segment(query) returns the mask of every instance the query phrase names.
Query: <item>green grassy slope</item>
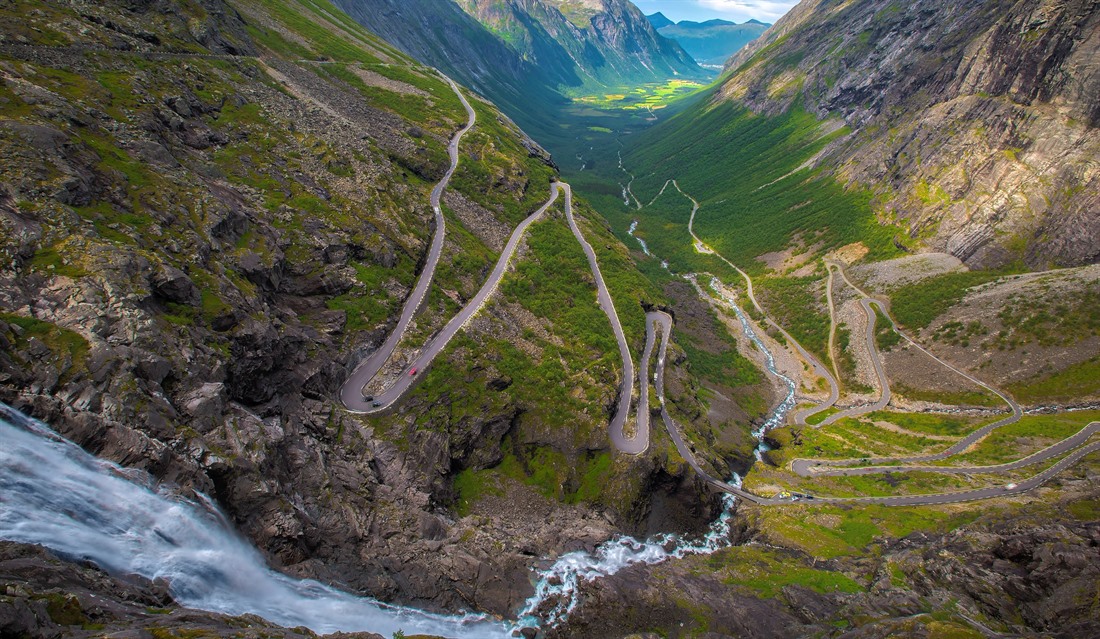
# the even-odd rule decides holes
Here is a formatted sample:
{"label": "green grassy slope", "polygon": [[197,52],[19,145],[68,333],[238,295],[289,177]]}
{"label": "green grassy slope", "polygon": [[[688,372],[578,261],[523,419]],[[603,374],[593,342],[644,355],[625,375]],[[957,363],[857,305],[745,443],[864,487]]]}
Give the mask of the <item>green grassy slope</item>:
{"label": "green grassy slope", "polygon": [[849,189],[816,171],[799,168],[825,145],[845,133],[844,127],[826,134],[814,116],[796,108],[778,117],[760,116],[727,102],[714,106],[701,102],[629,141],[624,163],[637,177],[633,189],[644,202],[655,195],[666,179],[676,178],[682,187],[702,204],[694,226],[697,234],[729,259],[754,273],[763,269],[753,258],[763,253],[784,248],[798,233],[806,245],[820,244],[818,252],[860,240],[870,247],[872,260],[899,254],[891,242],[896,230],[880,224],[873,213],[869,194],[857,189]]}

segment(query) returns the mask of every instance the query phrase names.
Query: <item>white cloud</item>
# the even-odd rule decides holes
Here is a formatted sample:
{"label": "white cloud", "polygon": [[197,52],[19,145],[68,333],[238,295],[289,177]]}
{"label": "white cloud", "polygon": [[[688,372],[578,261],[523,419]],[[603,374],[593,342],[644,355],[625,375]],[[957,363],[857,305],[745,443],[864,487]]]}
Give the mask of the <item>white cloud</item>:
{"label": "white cloud", "polygon": [[692,0],[705,10],[709,10],[715,13],[717,17],[728,17],[740,21],[752,18],[765,22],[773,22],[783,15],[799,2],[796,0],[775,2],[764,0]]}

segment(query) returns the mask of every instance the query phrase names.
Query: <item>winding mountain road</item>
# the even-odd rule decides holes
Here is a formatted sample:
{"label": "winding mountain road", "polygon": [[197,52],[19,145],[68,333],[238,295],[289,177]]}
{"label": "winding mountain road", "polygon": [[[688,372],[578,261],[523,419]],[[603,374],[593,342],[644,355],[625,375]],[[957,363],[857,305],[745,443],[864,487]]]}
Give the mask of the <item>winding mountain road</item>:
{"label": "winding mountain road", "polygon": [[[759,505],[790,505],[791,499],[762,497],[710,475],[699,463],[667,409],[664,397],[664,371],[673,318],[663,311],[646,313],[646,342],[637,378],[639,389],[635,433],[628,435],[625,428],[632,401],[635,372],[626,337],[591,244],[586,240],[573,215],[571,187],[565,182],[552,182],[550,199],[515,228],[489,277],[472,299],[427,343],[406,370],[393,383],[368,401],[362,390],[387,361],[424,298],[441,253],[444,229],[440,198],[458,163],[458,144],[462,135],[473,126],[476,115],[456,85],[448,79],[470,115],[467,125],[457,133],[448,146],[451,164],[443,179],[432,189],[431,199],[437,225],[425,267],[403,309],[401,319],[382,347],[363,362],[342,386],[340,398],[349,410],[373,414],[388,409],[408,391],[455,335],[478,313],[495,291],[508,268],[527,229],[555,203],[559,194],[564,192],[565,214],[569,227],[585,253],[597,290],[597,303],[608,318],[620,351],[623,373],[616,410],[609,422],[609,439],[618,451],[635,455],[645,452],[650,444],[649,365],[658,336],[655,327],[659,327],[661,343],[653,381],[664,425],[679,453],[707,484]],[[914,465],[919,463],[942,460],[967,449],[994,429],[1020,419],[1020,407],[1004,394],[940,360],[899,331],[896,324],[883,307],[895,330],[910,343],[952,370],[999,395],[1013,408],[1013,414],[970,434],[941,453],[917,457],[849,460],[796,460],[791,464],[795,472],[804,476],[832,474],[869,474],[877,472],[929,471],[963,473],[1002,472],[1037,463],[1065,454],[1063,459],[1037,475],[1012,486],[950,493],[860,498],[816,497],[817,503],[874,503],[888,505],[940,504],[988,498],[1033,489],[1073,462],[1100,449],[1100,442],[1086,443],[1100,423],[1093,422],[1076,434],[1018,461],[987,467],[947,467]],[[882,304],[866,295],[849,280],[841,264],[836,265],[847,283],[862,295],[861,304],[868,317],[867,343],[884,390],[877,403],[831,415],[826,424],[845,416],[879,409],[889,403],[890,391],[874,340],[875,312],[871,304]],[[765,315],[766,321],[782,333],[814,367],[817,373],[829,381],[832,391],[827,404],[803,412],[802,419],[834,403],[840,393],[835,378],[790,335]],[[754,296],[751,279],[746,273],[707,246],[693,233],[693,220],[699,204],[671,181],[678,191],[694,203],[688,227],[698,250],[716,255],[745,278],[750,300],[759,312],[764,313]]]}
{"label": "winding mountain road", "polygon": [[[639,404],[636,432],[632,437],[625,434],[625,426],[631,404],[634,372],[633,363],[625,335],[612,299],[604,281],[593,249],[581,232],[573,215],[571,190],[567,184],[562,183],[566,193],[566,217],[570,228],[585,254],[596,284],[598,304],[607,316],[616,338],[622,363],[623,375],[616,411],[609,424],[609,435],[612,443],[619,451],[630,454],[641,454],[649,447],[648,408]],[[643,399],[647,394],[647,388],[644,383],[644,368],[643,370],[643,387],[641,391]]]}
{"label": "winding mountain road", "polygon": [[[342,403],[350,410],[362,412],[374,412],[392,404],[393,398],[378,407],[373,406],[373,402],[364,399],[363,390],[367,383],[374,378],[391,356],[426,296],[442,251],[445,237],[445,221],[441,207],[441,196],[458,165],[460,139],[476,124],[476,113],[455,82],[443,76],[459,98],[467,113],[468,121],[453,137],[448,144],[449,167],[442,179],[433,188],[429,197],[434,214],[435,229],[425,264],[412,292],[406,300],[397,324],[381,347],[360,363],[341,389],[340,396]],[[392,397],[392,388],[384,393]],[[407,372],[402,378],[408,377]]]}
{"label": "winding mountain road", "polygon": [[[1015,461],[991,466],[926,466],[919,463],[943,460],[965,451],[997,428],[1017,421],[1023,413],[1012,398],[935,356],[902,332],[882,302],[868,295],[850,280],[842,264],[826,260],[830,276],[826,288],[832,318],[832,267],[836,267],[848,285],[861,295],[860,303],[868,319],[865,339],[882,391],[878,400],[871,404],[851,408],[832,415],[819,425],[826,425],[839,419],[880,410],[890,402],[891,392],[875,339],[876,312],[872,305],[878,305],[894,330],[909,343],[952,371],[1000,396],[1012,409],[1011,414],[970,434],[940,453],[906,458],[831,460],[797,459],[792,464],[793,471],[802,476],[827,475],[859,475],[886,472],[928,471],[969,475],[1009,471],[1050,460],[1062,455],[1066,456],[1047,469],[1027,479],[1005,486],[946,493],[881,497],[813,497],[815,503],[840,504],[877,504],[893,506],[946,504],[999,497],[1034,489],[1080,459],[1100,449],[1100,442],[1089,442],[1090,437],[1100,429],[1100,422],[1092,422],[1077,433],[1042,450]],[[680,454],[703,480],[716,489],[739,496],[757,505],[773,506],[792,504],[792,498],[762,497],[710,475],[698,462],[691,447],[684,439],[679,426],[670,416],[664,403],[663,379],[664,354],[671,327],[671,319],[666,313],[647,313],[647,341],[641,378],[643,385],[654,338],[653,326],[662,326],[662,346],[654,381],[666,430]],[[765,320],[783,334],[830,384],[833,392],[826,403],[801,411],[794,419],[804,425],[806,417],[826,409],[836,401],[840,392],[835,378],[792,337],[765,315]],[[741,274],[746,283],[748,296],[759,313],[764,314],[754,295],[751,277],[701,241],[693,230],[694,217],[699,207],[698,202],[681,190],[676,180],[667,180],[657,197],[661,195],[670,182],[694,204],[688,226],[697,251],[714,255]]]}
{"label": "winding mountain road", "polygon": [[867,328],[865,336],[867,349],[881,390],[879,399],[869,404],[854,406],[830,415],[816,425],[815,427],[825,426],[845,418],[858,416],[883,409],[889,404],[892,395],[889,382],[885,372],[881,357],[878,351],[875,336],[875,327],[877,316],[871,304],[877,304],[881,307],[881,303],[876,300],[864,297],[860,300],[860,304],[867,318]]}
{"label": "winding mountain road", "polygon": [[[878,464],[847,468],[836,468],[839,464],[828,464],[824,461],[805,460],[801,459],[795,461],[792,465],[793,470],[801,476],[840,475],[847,476],[873,474],[888,472],[927,472],[947,474],[971,474],[1005,472],[1018,469],[1054,458],[1085,445],[1093,434],[1100,431],[1100,422],[1095,421],[1086,425],[1076,433],[1045,448],[1015,461],[995,465],[977,466],[948,466],[914,465],[914,462],[936,461],[945,459],[961,451],[909,458],[889,458],[858,460],[863,464]],[[899,464],[887,466],[881,464],[889,462]]]}

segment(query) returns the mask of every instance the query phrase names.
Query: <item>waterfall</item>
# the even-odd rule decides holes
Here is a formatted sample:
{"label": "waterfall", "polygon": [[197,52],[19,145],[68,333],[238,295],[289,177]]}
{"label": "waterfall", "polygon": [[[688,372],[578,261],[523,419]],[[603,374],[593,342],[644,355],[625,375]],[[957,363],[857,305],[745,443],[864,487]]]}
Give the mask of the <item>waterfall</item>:
{"label": "waterfall", "polygon": [[0,538],[46,546],[63,555],[92,561],[110,572],[138,574],[149,579],[165,578],[173,598],[183,606],[234,615],[255,614],[285,627],[306,626],[318,633],[369,631],[389,635],[394,633],[438,635],[458,639],[492,639],[512,636],[513,625],[480,615],[439,615],[359,597],[314,581],[292,578],[270,569],[256,549],[225,525],[223,516],[211,507],[158,489],[149,475],[98,459],[34,421],[0,404]]}
{"label": "waterfall", "polygon": [[645,255],[650,256],[652,255],[649,250],[646,242],[642,239],[634,235],[638,224],[638,220],[633,220],[628,230],[628,234],[638,242]]}
{"label": "waterfall", "polygon": [[[460,639],[490,639],[510,637],[521,627],[549,627],[561,623],[578,604],[580,583],[611,575],[635,563],[654,564],[673,558],[712,553],[728,545],[735,496],[723,495],[721,513],[701,538],[694,539],[666,532],[643,541],[627,536],[614,537],[591,552],[579,551],[564,554],[536,573],[536,589],[513,624],[477,614],[441,615],[356,596],[314,581],[291,578],[268,568],[261,554],[228,526],[224,517],[204,495],[198,503],[158,489],[150,475],[98,459],[54,433],[47,426],[0,405],[0,538],[43,545],[71,558],[90,559],[108,571],[167,579],[172,596],[183,606],[234,615],[255,614],[285,627],[305,626],[319,633],[366,631],[381,633],[429,634]],[[731,298],[721,296],[734,310],[746,335],[763,353],[767,370],[787,384],[788,393],[766,422],[752,434],[758,439],[757,456],[768,447],[761,441],[766,431],[782,422],[794,405],[795,382],[778,371],[773,356],[753,330],[745,314]],[[739,487],[742,479],[735,474],[729,483]]]}

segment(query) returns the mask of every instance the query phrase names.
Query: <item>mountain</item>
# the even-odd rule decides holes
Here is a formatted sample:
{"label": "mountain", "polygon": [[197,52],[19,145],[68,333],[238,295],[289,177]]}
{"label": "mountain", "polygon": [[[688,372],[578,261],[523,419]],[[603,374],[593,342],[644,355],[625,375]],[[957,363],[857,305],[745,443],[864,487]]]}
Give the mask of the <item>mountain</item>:
{"label": "mountain", "polygon": [[707,75],[680,46],[660,36],[639,10],[628,0],[505,0],[458,0],[462,8],[513,47],[522,59],[530,61],[540,68],[573,69],[580,81],[564,82],[565,86],[575,87],[581,84],[612,87],[633,83],[659,81],[673,77],[703,78]]}
{"label": "mountain", "polygon": [[660,12],[657,12],[653,14],[647,15],[646,18],[654,28],[659,30],[663,27],[671,25],[675,23]]}
{"label": "mountain", "polygon": [[747,44],[761,35],[770,25],[753,20],[740,24],[718,19],[713,19],[702,22],[682,21],[675,24],[670,23],[657,28],[660,34],[679,43],[699,63],[705,65],[722,65],[735,53]]}
{"label": "mountain", "polygon": [[[822,220],[830,217],[823,193],[848,201],[852,214],[824,225],[831,233],[856,219],[873,220],[899,246],[946,251],[978,267],[1079,265],[1100,260],[1100,170],[1094,162],[1100,151],[1100,74],[1094,62],[1100,55],[1100,15],[1091,1],[1025,3],[1007,0],[973,5],[957,13],[936,0],[903,6],[884,0],[863,0],[838,6],[828,2],[803,2],[727,63],[727,77],[709,101],[648,133],[645,139],[666,141],[662,149],[638,150],[657,163],[697,162],[701,177],[738,157],[745,144],[733,140],[751,127],[777,144],[802,149],[766,169],[768,146],[755,155],[758,178],[748,178],[742,158],[734,181],[700,183],[708,191],[739,189],[742,204],[760,196],[771,207],[765,188],[769,183],[806,193],[805,203],[820,202]],[[787,218],[793,234],[813,208],[777,210],[771,224]],[[717,155],[724,139],[731,143],[724,153],[705,161],[706,151],[687,142],[706,137]],[[714,220],[715,233],[740,215],[738,206],[726,203],[727,221]],[[816,187],[789,177],[816,168]],[[833,192],[829,179],[843,188]],[[674,149],[666,142],[680,140]]]}
{"label": "mountain", "polygon": [[[518,55],[514,48],[465,12],[452,0],[417,0],[411,3],[403,0],[334,0],[334,4],[359,23],[378,34],[384,34],[387,41],[415,59],[440,69],[462,83],[491,98],[511,114],[529,113],[534,105],[544,106],[562,103],[562,98],[553,88],[560,84],[579,83],[580,79],[574,67],[540,67]],[[523,122],[524,126],[539,125],[535,117]]]}
{"label": "mountain", "polygon": [[505,2],[434,0],[334,0],[340,9],[414,58],[437,67],[494,100],[531,133],[555,134],[555,107],[564,103],[561,90],[607,87],[634,82],[661,81],[673,77],[704,78],[709,76],[677,45],[659,35],[628,0],[590,0],[586,3],[567,3],[554,0],[509,0]]}
{"label": "mountain", "polygon": [[975,265],[997,266],[1020,260],[1034,267],[1081,264],[1100,260],[1100,170],[1094,160],[1100,153],[1100,74],[1094,61],[1100,56],[1100,15],[1091,1],[1063,3],[995,2],[948,14],[935,2],[917,3],[903,10],[887,2],[860,2],[825,16],[823,4],[788,15],[762,40],[729,62],[733,73],[719,95],[769,114],[800,103],[819,118],[840,118],[853,133],[824,159],[843,179],[868,186],[882,201],[881,215],[895,217],[924,245],[945,250]]}

